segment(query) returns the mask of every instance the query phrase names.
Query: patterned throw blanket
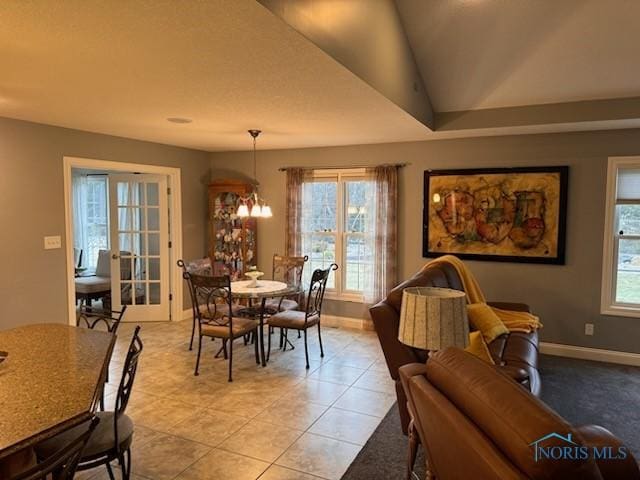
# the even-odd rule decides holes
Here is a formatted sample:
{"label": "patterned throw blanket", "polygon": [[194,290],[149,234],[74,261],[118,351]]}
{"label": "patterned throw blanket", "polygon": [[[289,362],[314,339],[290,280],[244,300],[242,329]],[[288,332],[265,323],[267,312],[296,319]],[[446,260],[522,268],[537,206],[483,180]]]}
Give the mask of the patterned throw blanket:
{"label": "patterned throw blanket", "polygon": [[[461,279],[467,298],[467,303],[470,304],[482,303],[486,304],[486,299],[476,279],[464,263],[458,258],[452,255],[447,255],[437,258],[424,265],[423,270],[433,265],[446,264],[454,267]],[[490,307],[511,332],[522,332],[529,333],[543,327],[538,317],[528,312],[505,310],[493,307]]]}

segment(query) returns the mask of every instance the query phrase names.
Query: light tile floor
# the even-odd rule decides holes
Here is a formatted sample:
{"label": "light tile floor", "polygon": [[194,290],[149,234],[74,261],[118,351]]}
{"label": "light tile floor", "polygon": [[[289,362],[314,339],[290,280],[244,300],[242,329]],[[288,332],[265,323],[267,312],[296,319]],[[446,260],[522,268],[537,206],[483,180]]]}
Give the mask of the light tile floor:
{"label": "light tile floor", "polygon": [[[292,334],[295,350],[283,352],[272,348],[270,363],[264,368],[255,364],[253,346],[235,341],[233,383],[227,383],[227,360],[213,358],[222,343],[204,339],[199,377],[193,375],[196,352],[188,350],[191,321],[143,324],[141,332],[144,347],[132,397],[126,412],[136,424],[132,450],[133,480],[284,480],[339,479],[343,474],[395,401],[394,386],[388,374],[377,338],[373,332],[322,327],[325,357],[321,359],[315,328],[309,331],[311,369],[305,370],[303,341]],[[134,328],[133,324],[121,324],[111,365],[110,382],[106,388],[108,409],[113,407],[124,358]],[[76,475],[81,480],[108,480],[106,469],[101,467]],[[277,344],[278,334],[271,338]]]}

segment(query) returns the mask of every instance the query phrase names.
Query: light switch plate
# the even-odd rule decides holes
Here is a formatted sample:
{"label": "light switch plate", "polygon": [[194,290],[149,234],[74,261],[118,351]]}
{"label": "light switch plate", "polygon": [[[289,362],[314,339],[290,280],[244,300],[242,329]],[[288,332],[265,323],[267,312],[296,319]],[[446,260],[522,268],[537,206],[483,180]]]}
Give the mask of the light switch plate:
{"label": "light switch plate", "polygon": [[44,239],[44,249],[57,249],[61,248],[61,236],[45,236]]}

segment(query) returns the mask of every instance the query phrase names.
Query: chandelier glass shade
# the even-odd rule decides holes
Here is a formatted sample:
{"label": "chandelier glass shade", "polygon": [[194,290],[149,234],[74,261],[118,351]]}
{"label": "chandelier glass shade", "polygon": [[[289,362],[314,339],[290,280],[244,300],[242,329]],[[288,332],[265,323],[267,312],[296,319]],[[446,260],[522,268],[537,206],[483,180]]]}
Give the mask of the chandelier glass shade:
{"label": "chandelier glass shade", "polygon": [[241,218],[251,217],[258,218],[268,218],[272,217],[272,212],[270,207],[265,200],[259,197],[258,192],[258,185],[256,171],[256,139],[262,131],[253,129],[248,131],[253,139],[253,152],[254,174],[254,184],[253,191],[248,197],[240,197],[236,215]]}

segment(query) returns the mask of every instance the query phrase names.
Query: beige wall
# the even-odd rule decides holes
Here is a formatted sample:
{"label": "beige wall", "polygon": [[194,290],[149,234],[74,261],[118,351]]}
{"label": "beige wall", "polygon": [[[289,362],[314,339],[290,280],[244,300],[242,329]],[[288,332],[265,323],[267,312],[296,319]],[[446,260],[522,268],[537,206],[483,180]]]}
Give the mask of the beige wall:
{"label": "beige wall", "polygon": [[[399,269],[401,278],[409,277],[423,264],[421,223],[423,188],[423,173],[425,169],[512,166],[570,165],[566,266],[488,262],[468,262],[490,300],[528,302],[541,317],[545,327],[540,333],[545,341],[634,352],[640,352],[640,319],[603,316],[599,314],[606,168],[607,156],[640,154],[640,130],[622,130],[617,131],[498,137],[344,147],[267,151],[258,151],[258,178],[263,196],[272,204],[274,218],[259,222],[259,267],[269,272],[272,253],[284,251],[284,228],[285,174],[276,169],[284,165],[346,167],[354,165],[399,162],[411,162],[400,172],[399,227]],[[251,172],[250,154],[245,152],[211,154],[212,178],[242,178]],[[367,316],[364,305],[332,301],[328,306],[329,313],[347,316]],[[584,335],[584,322],[595,323],[595,336],[589,337]]]}
{"label": "beige wall", "polygon": [[206,253],[206,188],[209,178],[209,155],[203,152],[13,120],[0,118],[0,250],[0,329],[36,322],[67,323],[67,298],[65,249],[43,250],[43,237],[47,235],[61,235],[65,243],[63,176],[63,156],[69,156],[176,167],[180,167],[182,172],[183,212],[183,251],[185,257],[198,257]]}

